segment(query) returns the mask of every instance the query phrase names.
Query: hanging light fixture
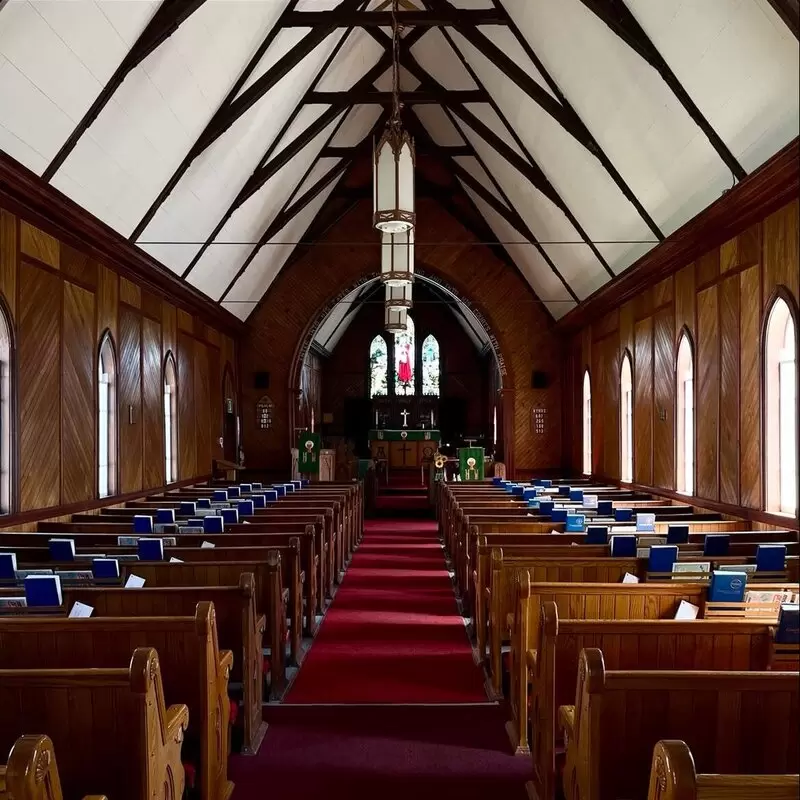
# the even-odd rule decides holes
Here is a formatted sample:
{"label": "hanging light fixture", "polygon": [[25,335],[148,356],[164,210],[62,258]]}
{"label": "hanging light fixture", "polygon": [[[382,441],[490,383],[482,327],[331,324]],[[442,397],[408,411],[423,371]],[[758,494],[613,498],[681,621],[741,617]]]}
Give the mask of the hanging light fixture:
{"label": "hanging light fixture", "polygon": [[392,0],[393,65],[392,115],[374,151],[374,204],[373,223],[375,227],[385,233],[395,234],[405,232],[413,228],[415,224],[414,171],[414,143],[408,132],[403,129],[401,121],[399,48],[401,27],[397,18],[398,0]]}
{"label": "hanging light fixture", "polygon": [[386,233],[382,234],[381,255],[381,280],[388,286],[410,285],[414,279],[414,228],[400,233]]}
{"label": "hanging light fixture", "polygon": [[387,331],[401,332],[407,330],[407,312],[412,306],[412,287],[410,283],[385,286],[385,327]]}

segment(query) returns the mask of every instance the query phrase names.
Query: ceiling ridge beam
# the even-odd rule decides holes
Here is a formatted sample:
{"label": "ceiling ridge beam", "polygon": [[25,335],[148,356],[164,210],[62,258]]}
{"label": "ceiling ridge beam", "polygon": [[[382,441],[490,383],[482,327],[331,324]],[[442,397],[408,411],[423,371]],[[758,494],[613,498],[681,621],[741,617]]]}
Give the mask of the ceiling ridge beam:
{"label": "ceiling ridge beam", "polygon": [[[531,164],[535,166],[547,185],[558,199],[557,207],[562,211],[570,223],[611,278],[615,277],[615,274],[606,260],[567,204],[562,198],[515,130],[495,101],[490,96],[489,103],[519,148]],[[485,89],[479,77],[468,63],[463,54],[453,41],[448,31],[444,29],[443,33],[447,41],[472,79],[480,88]]]}
{"label": "ceiling ridge beam", "polygon": [[51,180],[75,148],[82,136],[95,121],[132,70],[140,64],[165,41],[176,32],[185,21],[207,1],[205,0],[164,0],[77,125],[42,174],[42,179],[47,182]]}
{"label": "ceiling ridge beam", "polygon": [[588,9],[658,73],[681,104],[690,117],[705,135],[718,155],[739,181],[746,177],[747,173],[693,100],[623,0],[581,0],[584,6]]}
{"label": "ceiling ridge beam", "polygon": [[509,29],[566,111],[573,118],[574,122],[584,130],[587,140],[591,142],[591,147],[587,148],[600,162],[618,188],[633,206],[641,218],[659,241],[663,241],[665,237],[660,228],[622,176],[594,136],[570,103],[526,39],[504,6],[502,0],[492,0],[495,7],[502,11],[506,17]]}
{"label": "ceiling ridge beam", "polygon": [[[222,303],[249,266],[262,247],[277,233],[298,213],[334,180],[339,178],[352,167],[357,153],[369,143],[377,130],[386,123],[388,116],[384,111],[370,131],[354,149],[349,160],[344,160],[333,167],[324,175],[300,198],[292,204],[293,212],[288,218],[289,201],[285,202],[281,210],[272,222],[266,229],[220,297],[218,302]],[[299,182],[298,186],[302,186],[318,161],[318,156],[312,162]],[[351,109],[348,109],[337,126],[328,138],[328,143],[334,138],[339,126]],[[280,228],[273,230],[278,220],[285,218]],[[293,250],[297,246],[295,242]]]}
{"label": "ceiling ridge beam", "polygon": [[[314,27],[318,26],[349,27],[392,27],[392,11],[363,11],[343,10],[337,9],[318,11],[300,11],[294,10],[287,15],[285,27]],[[463,9],[451,8],[434,12],[421,10],[411,11],[400,9],[397,14],[397,21],[404,26],[427,27],[442,27],[459,23],[471,25],[506,25],[504,16],[495,9]]]}
{"label": "ceiling ridge beam", "polygon": [[[327,104],[340,107],[348,105],[369,104],[391,105],[393,101],[393,93],[389,91],[367,90],[356,92],[352,90],[344,91],[312,91],[304,102],[311,104]],[[400,102],[405,105],[413,105],[432,104],[441,105],[447,97],[462,103],[488,102],[488,96],[485,90],[476,90],[442,91],[433,88],[425,90],[400,91]]]}
{"label": "ceiling ridge beam", "polygon": [[[342,110],[338,109],[331,116],[331,109],[326,111],[300,134],[271,162],[270,159],[304,106],[302,97],[296,104],[281,129],[271,142],[256,168],[243,186],[209,236],[183,272],[182,277],[186,279],[225,225],[239,207],[266,183],[268,179],[306,146],[316,134],[333,121]],[[347,30],[313,78],[310,87],[315,87],[324,76],[352,32],[352,28]],[[292,149],[311,130],[324,118],[326,122],[303,142],[302,146]],[[362,79],[378,71],[382,60],[388,60],[385,54]],[[264,179],[260,184],[258,175]],[[346,111],[340,122],[347,116]],[[310,90],[305,93],[304,97],[308,95]]]}
{"label": "ceiling ridge beam", "polygon": [[[257,80],[262,94],[257,99],[253,94],[249,95],[247,108],[240,104],[231,111],[237,99],[237,95],[281,31],[287,14],[294,8],[297,0],[292,0],[272,27],[252,58],[175,171],[131,234],[129,240],[136,241],[152,220],[160,207],[177,185],[197,157],[236,121],[240,115],[267,93],[274,83],[294,68],[307,54],[303,43],[315,42],[314,47],[318,46],[334,29],[329,29],[321,39],[322,30],[312,31],[285,54]],[[339,7],[355,6],[363,0],[341,0]]]}

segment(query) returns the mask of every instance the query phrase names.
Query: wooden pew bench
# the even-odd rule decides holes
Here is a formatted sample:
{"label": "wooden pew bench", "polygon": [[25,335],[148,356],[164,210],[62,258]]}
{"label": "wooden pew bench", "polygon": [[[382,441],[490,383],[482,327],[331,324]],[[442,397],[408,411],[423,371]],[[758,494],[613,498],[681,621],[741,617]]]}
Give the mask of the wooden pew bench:
{"label": "wooden pew bench", "polygon": [[577,800],[644,797],[648,787],[651,758],[655,746],[661,739],[680,739],[690,748],[698,772],[714,774],[781,775],[798,773],[800,761],[800,731],[797,724],[800,674],[760,672],[614,671],[605,668],[601,650],[592,648],[581,651],[574,705],[562,706],[558,712],[566,746],[566,759],[563,778],[565,796]]}
{"label": "wooden pew bench", "polygon": [[[6,764],[0,763],[0,800],[64,800],[53,745],[49,737],[42,735],[26,735],[20,737],[12,747]],[[104,795],[86,795],[83,800],[108,800]]]}
{"label": "wooden pew bench", "polygon": [[[561,619],[555,602],[548,601],[543,604],[538,649],[529,649],[525,655],[526,680],[519,684],[523,691],[516,701],[516,706],[527,709],[528,703],[527,687],[530,683],[530,727],[534,736],[520,736],[529,742],[534,770],[534,786],[540,800],[553,800],[556,787],[557,717],[558,707],[573,703],[580,653],[584,648],[593,647],[603,650],[606,669],[758,671],[770,670],[774,627],[756,621],[680,620],[602,620]],[[515,727],[514,736],[520,738],[519,729]]]}
{"label": "wooden pew bench", "polygon": [[684,741],[662,740],[655,745],[649,783],[648,800],[757,800],[796,800],[800,794],[800,775],[751,775],[729,774],[698,774],[691,751]]}
{"label": "wooden pew bench", "polygon": [[165,703],[185,702],[189,710],[187,733],[188,754],[185,743],[183,757],[199,762],[200,796],[205,800],[229,800],[234,785],[227,778],[229,713],[228,684],[234,654],[219,650],[214,605],[207,601],[201,601],[192,616],[76,618],[52,617],[5,617],[0,620],[0,670],[7,671],[33,670],[44,667],[60,670],[104,669],[111,670],[128,666],[137,644],[151,647],[158,653]]}
{"label": "wooden pew bench", "polygon": [[158,656],[153,648],[138,648],[133,653],[128,667],[113,669],[61,669],[43,668],[0,671],[0,752],[7,752],[25,730],[46,730],[59,757],[58,768],[64,795],[69,798],[101,793],[115,800],[152,800],[157,796],[178,799],[183,795],[184,783],[181,749],[189,717],[187,705],[179,704],[166,707]]}

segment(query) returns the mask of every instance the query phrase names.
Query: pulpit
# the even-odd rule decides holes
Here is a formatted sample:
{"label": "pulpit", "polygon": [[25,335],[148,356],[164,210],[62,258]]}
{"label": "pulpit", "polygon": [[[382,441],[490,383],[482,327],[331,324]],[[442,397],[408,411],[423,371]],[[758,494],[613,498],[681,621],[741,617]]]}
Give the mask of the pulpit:
{"label": "pulpit", "polygon": [[441,437],[440,431],[434,430],[400,429],[394,430],[371,430],[369,435],[372,460],[385,462],[389,469],[409,469],[418,468],[423,464],[431,461],[438,448]]}

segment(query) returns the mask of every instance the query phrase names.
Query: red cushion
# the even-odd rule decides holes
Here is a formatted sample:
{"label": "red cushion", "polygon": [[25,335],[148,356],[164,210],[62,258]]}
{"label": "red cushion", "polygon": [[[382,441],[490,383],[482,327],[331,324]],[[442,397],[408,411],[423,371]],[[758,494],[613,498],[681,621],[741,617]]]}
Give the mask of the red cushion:
{"label": "red cushion", "polygon": [[229,720],[231,725],[235,725],[238,718],[239,708],[238,702],[234,700],[230,700],[229,703],[230,707]]}
{"label": "red cushion", "polygon": [[195,788],[196,776],[196,769],[194,765],[190,763],[184,762],[183,765],[185,776],[185,780],[188,787],[192,789]]}

